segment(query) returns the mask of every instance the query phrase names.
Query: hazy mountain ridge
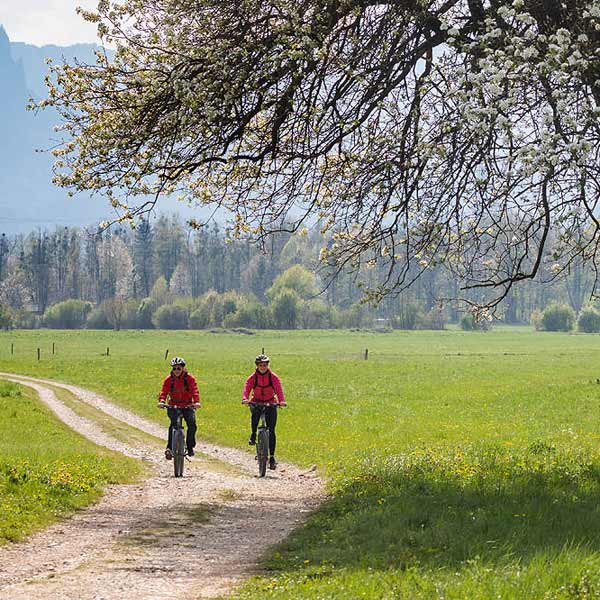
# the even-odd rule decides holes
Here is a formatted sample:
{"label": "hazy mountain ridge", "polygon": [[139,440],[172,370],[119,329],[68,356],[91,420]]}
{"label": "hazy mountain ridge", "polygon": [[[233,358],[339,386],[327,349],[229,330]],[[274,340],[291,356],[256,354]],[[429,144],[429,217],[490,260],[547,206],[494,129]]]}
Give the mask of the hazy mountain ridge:
{"label": "hazy mountain ridge", "polygon": [[[48,71],[47,57],[55,63],[78,61],[89,64],[95,62],[95,52],[101,48],[94,44],[79,44],[66,47],[51,45],[40,47],[20,42],[11,42],[0,23],[0,233],[28,232],[38,228],[53,229],[57,226],[88,226],[102,220],[115,218],[115,214],[107,202],[100,197],[79,196],[70,199],[65,191],[52,185],[53,155],[47,150],[57,143],[58,136],[53,129],[59,120],[55,111],[49,110],[33,112],[25,110],[30,97],[40,99],[46,97],[45,77]],[[214,211],[205,207],[193,208],[171,197],[162,197],[157,208],[157,213],[177,214],[184,219],[190,218],[209,219]],[[220,222],[226,222],[228,214],[218,210],[215,218]]]}
{"label": "hazy mountain ridge", "polygon": [[57,225],[86,225],[110,216],[109,208],[101,199],[69,198],[64,190],[57,188],[53,185],[51,167],[54,157],[48,152],[39,152],[40,148],[46,150],[52,145],[53,127],[58,120],[54,111],[31,112],[26,110],[29,97],[42,98],[45,94],[44,78],[48,68],[44,59],[48,57],[59,63],[64,58],[72,61],[75,57],[83,62],[94,61],[94,44],[81,44],[68,47],[50,46],[38,47],[23,43],[11,43],[4,29],[0,24],[0,232],[25,232],[39,227],[53,228]]}
{"label": "hazy mountain ridge", "polygon": [[35,98],[43,98],[46,94],[44,79],[48,71],[46,59],[51,58],[54,64],[64,61],[71,62],[76,59],[85,63],[95,62],[95,53],[100,47],[94,44],[77,44],[66,47],[47,45],[40,47],[20,42],[10,42],[10,52],[14,61],[22,64],[28,88]]}

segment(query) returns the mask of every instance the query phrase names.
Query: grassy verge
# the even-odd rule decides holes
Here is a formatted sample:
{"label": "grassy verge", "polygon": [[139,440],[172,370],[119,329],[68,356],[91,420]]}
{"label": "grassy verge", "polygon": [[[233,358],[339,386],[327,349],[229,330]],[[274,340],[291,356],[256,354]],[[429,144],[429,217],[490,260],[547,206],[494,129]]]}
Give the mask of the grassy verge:
{"label": "grassy verge", "polygon": [[235,597],[246,600],[259,597],[273,600],[413,599],[522,599],[570,600],[600,597],[600,455],[591,452],[556,448],[540,442],[516,451],[487,446],[413,452],[405,455],[370,457],[355,466],[354,472],[341,475],[332,482],[333,497],[307,524],[271,553],[265,564],[266,575],[252,579]]}
{"label": "grassy verge", "polygon": [[61,387],[49,385],[48,386],[55,394],[57,398],[78,415],[91,421],[97,425],[102,431],[122,442],[137,445],[154,445],[157,449],[164,446],[163,441],[136,428],[131,427],[121,420],[117,419],[85,402],[81,401],[71,392]]}
{"label": "grassy verge", "polygon": [[96,446],[67,427],[55,418],[51,411],[41,404],[32,390],[7,382],[0,382],[0,407],[3,417],[0,422],[0,542],[15,541],[73,511],[88,504],[98,498],[106,484],[133,481],[141,472],[141,466],[135,461]]}

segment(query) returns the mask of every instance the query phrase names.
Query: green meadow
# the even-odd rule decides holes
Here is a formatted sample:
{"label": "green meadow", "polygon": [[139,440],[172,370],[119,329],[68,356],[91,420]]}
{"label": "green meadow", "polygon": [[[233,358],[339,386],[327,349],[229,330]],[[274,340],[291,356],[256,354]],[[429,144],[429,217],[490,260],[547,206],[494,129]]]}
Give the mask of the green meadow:
{"label": "green meadow", "polygon": [[38,400],[35,392],[29,388],[6,382],[0,382],[0,408],[2,415],[0,422],[0,542],[15,541],[98,498],[106,484],[131,481],[141,474],[141,467],[137,462],[96,446],[64,425]]}
{"label": "green meadow", "polygon": [[328,481],[329,498],[320,510],[284,544],[274,549],[265,560],[263,573],[241,588],[239,598],[345,599],[364,598],[510,598],[579,599],[600,597],[600,337],[595,335],[536,333],[527,328],[498,328],[490,332],[426,331],[382,333],[335,331],[258,332],[253,335],[210,332],[123,331],[119,332],[66,331],[5,332],[0,335],[0,369],[80,384],[100,392],[131,409],[166,425],[164,415],[154,407],[160,384],[170,370],[164,354],[184,356],[199,382],[202,399],[199,436],[226,445],[247,448],[248,414],[240,405],[242,382],[253,371],[253,357],[264,348],[283,382],[290,408],[280,413],[278,458],[306,466],[315,464]]}

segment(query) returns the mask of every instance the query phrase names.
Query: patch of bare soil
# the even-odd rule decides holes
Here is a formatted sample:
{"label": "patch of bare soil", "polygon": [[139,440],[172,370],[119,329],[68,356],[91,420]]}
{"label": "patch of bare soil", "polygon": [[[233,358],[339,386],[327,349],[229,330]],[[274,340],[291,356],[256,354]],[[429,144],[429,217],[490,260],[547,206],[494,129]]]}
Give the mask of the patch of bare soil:
{"label": "patch of bare soil", "polygon": [[155,444],[139,442],[129,445],[110,436],[91,420],[79,416],[59,400],[48,384],[70,390],[79,400],[162,440],[167,430],[112,404],[97,394],[76,386],[0,372],[0,377],[32,387],[61,420],[97,444],[148,462],[152,475],[140,484],[110,486],[98,503],[30,537],[27,541],[0,547],[0,599],[5,600],[194,600],[224,595],[257,568],[258,561],[266,548],[282,540],[314,510],[323,498],[323,483],[312,471],[304,472],[290,465],[281,465],[262,479],[257,477],[255,461],[250,454],[199,442],[196,450],[237,467],[233,469],[211,468],[211,462],[194,458],[187,462],[183,479],[174,479],[172,462],[166,462]]}

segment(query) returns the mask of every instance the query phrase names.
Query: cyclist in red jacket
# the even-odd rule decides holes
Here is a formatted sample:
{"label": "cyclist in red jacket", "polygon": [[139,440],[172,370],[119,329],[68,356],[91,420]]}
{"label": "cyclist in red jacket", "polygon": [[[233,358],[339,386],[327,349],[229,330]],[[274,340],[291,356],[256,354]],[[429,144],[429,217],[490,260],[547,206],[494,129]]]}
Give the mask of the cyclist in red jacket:
{"label": "cyclist in red jacket", "polygon": [[173,456],[171,445],[173,428],[177,421],[177,414],[174,408],[180,408],[187,426],[186,441],[188,456],[194,456],[195,434],[197,429],[195,415],[195,409],[200,406],[200,397],[196,380],[185,368],[185,359],[175,356],[171,361],[172,370],[170,375],[164,379],[159,397],[159,406],[166,406],[168,415],[171,421],[169,428],[167,447],[165,451],[165,458],[170,461]]}
{"label": "cyclist in red jacket", "polygon": [[[266,422],[269,429],[269,469],[276,469],[275,451],[276,445],[276,436],[275,431],[277,420],[277,407],[286,405],[283,389],[279,377],[268,368],[270,360],[268,356],[261,354],[255,358],[256,371],[247,378],[244,386],[242,403],[265,404],[269,405],[265,412]],[[251,434],[248,443],[253,446],[256,442],[256,434],[261,412],[251,405]]]}

